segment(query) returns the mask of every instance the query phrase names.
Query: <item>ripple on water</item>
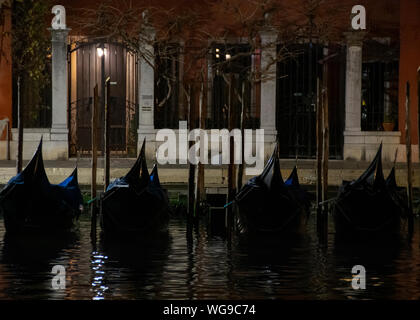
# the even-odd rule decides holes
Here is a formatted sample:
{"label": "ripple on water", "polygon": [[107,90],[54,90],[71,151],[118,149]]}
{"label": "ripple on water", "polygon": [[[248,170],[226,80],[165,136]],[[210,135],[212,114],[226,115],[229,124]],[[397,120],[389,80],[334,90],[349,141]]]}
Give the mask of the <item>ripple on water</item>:
{"label": "ripple on water", "polygon": [[[88,217],[82,217],[78,234],[65,243],[24,241],[9,243],[4,237],[4,223],[0,220],[0,299],[179,299],[374,299],[420,299],[420,258],[419,237],[416,233],[411,244],[375,246],[360,244],[336,245],[331,233],[327,245],[319,245],[316,235],[313,216],[308,223],[307,234],[299,240],[281,244],[241,245],[234,242],[230,248],[224,238],[208,235],[203,225],[198,233],[194,234],[192,243],[187,242],[185,221],[175,220],[170,222],[168,239],[163,239],[158,246],[127,245],[123,246],[107,246],[99,242],[94,247],[90,240],[90,223]],[[367,290],[353,290],[351,268],[357,264],[365,266],[367,274]],[[54,290],[50,284],[53,276],[51,272],[53,265],[63,265],[66,269],[66,288],[61,290]]]}

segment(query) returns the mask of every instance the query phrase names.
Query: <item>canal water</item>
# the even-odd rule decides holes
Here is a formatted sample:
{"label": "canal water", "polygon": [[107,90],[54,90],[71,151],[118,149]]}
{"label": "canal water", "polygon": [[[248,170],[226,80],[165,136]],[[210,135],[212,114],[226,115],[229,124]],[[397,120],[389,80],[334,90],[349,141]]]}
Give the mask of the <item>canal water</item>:
{"label": "canal water", "polygon": [[[334,230],[331,224],[327,242],[320,243],[317,237],[314,214],[308,219],[305,236],[273,243],[240,243],[233,241],[230,245],[223,237],[209,234],[204,224],[193,235],[193,241],[187,241],[185,221],[181,219],[172,219],[169,226],[169,234],[153,244],[109,245],[98,241],[96,246],[90,242],[90,222],[87,215],[81,217],[79,231],[74,237],[60,241],[48,239],[23,239],[11,241],[4,237],[4,223],[0,217],[0,299],[82,299],[86,300],[117,299],[356,299],[420,299],[420,253],[419,224],[416,220],[414,237],[410,243],[404,239],[395,242],[370,245],[358,243],[336,244],[334,237]],[[356,290],[352,288],[352,268],[356,265],[362,265],[366,271],[366,290]],[[52,282],[54,275],[51,271],[56,264],[65,267],[65,288],[53,289]]]}

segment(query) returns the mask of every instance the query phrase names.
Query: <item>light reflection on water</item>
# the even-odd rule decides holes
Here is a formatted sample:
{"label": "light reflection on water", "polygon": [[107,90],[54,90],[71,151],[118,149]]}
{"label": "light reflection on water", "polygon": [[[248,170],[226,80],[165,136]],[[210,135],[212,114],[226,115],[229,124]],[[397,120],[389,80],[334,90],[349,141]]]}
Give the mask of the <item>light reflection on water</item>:
{"label": "light reflection on water", "polygon": [[[90,220],[86,217],[82,217],[78,234],[67,241],[22,239],[11,242],[4,238],[4,223],[0,220],[0,299],[182,299],[410,299],[420,299],[420,268],[419,225],[416,221],[414,238],[410,244],[403,240],[398,244],[383,243],[378,245],[351,244],[343,245],[335,244],[332,225],[327,244],[319,244],[313,215],[307,225],[307,233],[297,239],[286,239],[279,243],[267,243],[256,245],[232,243],[231,247],[223,238],[209,235],[203,225],[194,235],[192,244],[187,241],[185,223],[181,220],[171,220],[168,237],[151,244],[112,245],[99,242],[94,247],[90,240]],[[367,274],[367,290],[354,290],[351,286],[351,268],[358,263],[365,266]],[[66,267],[66,289],[56,290],[51,288],[52,267],[58,264]]]}

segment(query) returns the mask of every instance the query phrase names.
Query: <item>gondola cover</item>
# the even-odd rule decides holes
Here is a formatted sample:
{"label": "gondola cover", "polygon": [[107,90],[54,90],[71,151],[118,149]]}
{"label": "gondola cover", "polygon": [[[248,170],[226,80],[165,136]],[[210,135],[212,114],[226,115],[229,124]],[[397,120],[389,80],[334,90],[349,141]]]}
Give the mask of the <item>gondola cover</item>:
{"label": "gondola cover", "polygon": [[33,157],[24,170],[10,180],[0,193],[0,210],[3,215],[7,233],[11,234],[34,231],[47,232],[55,232],[70,231],[75,226],[75,222],[79,216],[83,206],[83,200],[77,179],[77,167],[67,179],[58,185],[50,184],[45,171],[42,155],[42,139]]}
{"label": "gondola cover", "polygon": [[398,188],[395,179],[395,165],[386,180],[384,178],[381,159],[382,147],[382,143],[375,157],[367,169],[357,180],[350,181],[344,181],[340,187],[334,207],[334,217],[337,235],[376,234],[397,234],[400,230],[401,220],[407,218],[408,214],[408,203],[405,188]]}
{"label": "gondola cover", "polygon": [[101,204],[101,226],[105,236],[134,237],[132,236],[141,238],[146,236],[155,235],[167,230],[167,225],[169,217],[168,206],[169,202],[166,190],[161,187],[158,174],[157,166],[155,165],[150,176],[148,171],[145,156],[145,143],[144,141],[141,151],[135,163],[128,173],[123,177],[117,179],[111,183],[102,197]]}
{"label": "gondola cover", "polygon": [[239,214],[237,218],[237,228],[239,233],[245,235],[259,235],[263,234],[276,236],[285,233],[296,232],[301,226],[303,220],[309,212],[311,200],[310,194],[300,187],[296,166],[289,177],[285,182],[281,175],[278,152],[278,143],[273,153],[261,174],[251,179],[244,185],[236,196],[235,201],[238,207]]}

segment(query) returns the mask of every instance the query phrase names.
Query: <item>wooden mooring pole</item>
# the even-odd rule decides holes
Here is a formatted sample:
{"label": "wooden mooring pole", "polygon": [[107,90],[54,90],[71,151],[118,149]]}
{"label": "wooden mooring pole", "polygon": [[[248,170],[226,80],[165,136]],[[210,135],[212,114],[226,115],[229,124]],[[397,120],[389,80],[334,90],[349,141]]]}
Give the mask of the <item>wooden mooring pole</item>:
{"label": "wooden mooring pole", "polygon": [[20,87],[20,80],[21,80],[20,76],[18,76],[17,83],[17,98],[18,120],[18,144],[16,158],[16,170],[18,174],[22,171],[23,143],[23,138],[24,116],[23,118],[24,112],[24,108],[21,104],[20,99],[21,92]]}
{"label": "wooden mooring pole", "polygon": [[245,118],[245,82],[242,83],[241,98],[241,117],[240,121],[241,139],[241,161],[239,165],[238,166],[237,185],[237,189],[238,191],[241,189],[243,181],[244,167],[245,160],[244,159],[244,142],[245,134],[244,136]]}
{"label": "wooden mooring pole", "polygon": [[[205,195],[205,185],[204,174],[205,174],[203,161],[205,156],[208,156],[203,154],[205,141],[204,140],[204,136],[200,136],[200,160],[196,167],[195,195],[194,200],[195,200],[194,209],[194,225],[198,231],[199,220],[202,210],[202,203],[204,199]],[[204,82],[201,83],[199,98],[199,108],[198,112],[199,126],[200,129],[205,129],[205,93]]]}
{"label": "wooden mooring pole", "polygon": [[91,136],[92,158],[92,162],[91,185],[91,238],[92,242],[96,242],[96,235],[97,213],[97,205],[96,196],[97,192],[96,188],[97,172],[97,160],[98,140],[97,136],[98,118],[99,114],[98,109],[99,101],[98,84],[94,88],[94,101],[92,110],[91,127]]}
{"label": "wooden mooring pole", "polygon": [[[322,118],[323,128],[322,127],[323,134],[323,138],[322,169],[322,198],[323,206],[322,211],[323,219],[323,224],[324,232],[327,232],[328,222],[328,170],[329,148],[329,125],[328,86],[328,61],[324,61],[323,68],[322,108],[323,120]],[[325,57],[328,53],[328,49],[324,49],[326,52],[324,53]]]}
{"label": "wooden mooring pole", "polygon": [[412,179],[412,172],[411,137],[411,125],[410,116],[411,112],[410,103],[410,85],[408,81],[406,84],[406,118],[405,124],[406,144],[407,166],[407,181],[408,203],[409,211],[408,224],[409,234],[411,235],[413,232],[414,217],[413,216],[413,202]]}
{"label": "wooden mooring pole", "polygon": [[[187,222],[187,239],[192,241],[193,219],[194,215],[195,193],[194,187],[195,179],[195,165],[189,162],[188,188],[188,199]],[[187,99],[188,111],[188,122],[189,130],[192,130],[194,127],[194,123],[195,119],[193,113],[193,89],[190,84],[188,87]],[[189,149],[192,147],[193,143],[192,141],[189,141]]]}
{"label": "wooden mooring pole", "polygon": [[328,55],[328,48],[324,47],[324,58],[318,62],[323,65],[322,80],[322,88],[320,88],[319,79],[317,79],[317,210],[318,218],[317,216],[318,231],[322,233],[322,238],[326,241],[328,233],[328,170],[329,148],[329,114],[328,91],[328,64],[329,60],[338,55],[335,53]]}
{"label": "wooden mooring pole", "polygon": [[110,128],[110,76],[105,81],[105,93],[104,116],[105,121],[104,126],[104,193],[109,186],[110,180],[110,147],[109,143],[110,137],[109,138]]}
{"label": "wooden mooring pole", "polygon": [[10,151],[10,147],[11,131],[11,120],[8,120],[7,125],[6,139],[7,143],[7,160],[10,160],[11,158]]}
{"label": "wooden mooring pole", "polygon": [[[235,180],[234,150],[234,136],[229,136],[230,144],[229,142],[230,152],[229,153],[230,159],[228,166],[228,203],[232,202],[236,193]],[[229,82],[228,105],[228,129],[231,133],[235,125],[235,113],[234,92],[234,78],[232,72],[229,76]],[[234,206],[230,205],[227,208],[227,222],[226,226],[227,232],[227,237],[228,241],[232,241],[232,236],[234,224]]]}
{"label": "wooden mooring pole", "polygon": [[323,147],[322,124],[322,116],[321,95],[320,80],[321,79],[317,78],[317,84],[316,107],[316,133],[317,149],[316,153],[317,159],[317,165],[316,194],[317,216],[317,225],[318,229],[321,225],[322,204],[322,159]]}

